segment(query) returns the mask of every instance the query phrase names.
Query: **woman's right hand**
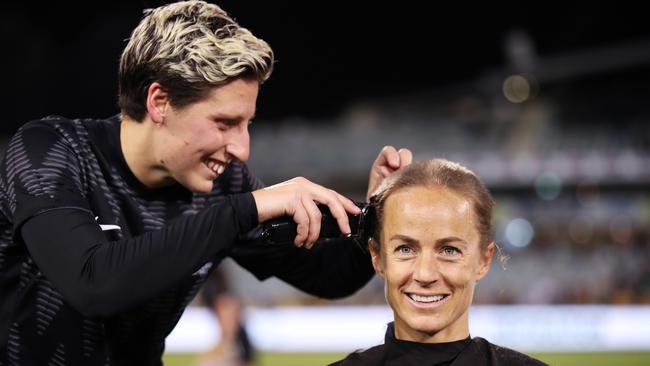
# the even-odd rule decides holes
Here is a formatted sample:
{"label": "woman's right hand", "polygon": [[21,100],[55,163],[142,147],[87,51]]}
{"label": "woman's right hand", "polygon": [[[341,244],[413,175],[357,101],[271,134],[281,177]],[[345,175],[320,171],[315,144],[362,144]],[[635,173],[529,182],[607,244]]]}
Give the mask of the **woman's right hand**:
{"label": "woman's right hand", "polygon": [[311,248],[319,236],[321,225],[321,213],[316,204],[326,204],[337,221],[342,234],[351,234],[347,213],[355,215],[359,214],[360,210],[354,202],[334,191],[312,182],[302,177],[297,177],[281,183],[252,192],[257,207],[259,223],[261,223],[270,219],[283,216],[292,216],[297,225],[297,232],[294,242],[296,246],[301,247]]}

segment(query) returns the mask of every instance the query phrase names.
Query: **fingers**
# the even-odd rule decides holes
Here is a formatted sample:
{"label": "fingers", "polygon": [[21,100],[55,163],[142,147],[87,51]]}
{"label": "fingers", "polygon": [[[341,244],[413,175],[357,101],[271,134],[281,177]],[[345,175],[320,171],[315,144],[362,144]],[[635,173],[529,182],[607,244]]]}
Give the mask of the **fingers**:
{"label": "fingers", "polygon": [[385,178],[391,174],[394,170],[386,166],[381,166],[379,167],[379,171],[380,173],[382,178]]}
{"label": "fingers", "polygon": [[400,162],[399,167],[403,167],[412,163],[413,157],[413,155],[411,151],[407,148],[401,148],[398,152]]}
{"label": "fingers", "polygon": [[[346,235],[351,233],[351,231],[348,219],[348,212],[355,215],[360,213],[360,209],[354,204],[354,202],[332,190],[328,189],[316,184],[309,182],[312,184],[311,188],[314,195],[311,200],[327,205],[332,215],[337,221],[341,233]],[[319,232],[320,230],[320,220],[319,222]],[[315,206],[315,203],[311,203]]]}
{"label": "fingers", "polygon": [[399,155],[396,149],[392,146],[387,145],[383,147],[374,163],[375,166],[388,166],[398,168],[399,166]]}
{"label": "fingers", "polygon": [[322,214],[317,205],[319,203],[327,205],[332,215],[337,221],[340,230],[344,235],[351,232],[348,220],[348,213],[356,215],[360,213],[360,210],[353,201],[334,191],[314,183],[302,177],[298,177],[276,185],[252,192],[257,206],[259,223],[269,219],[285,215],[291,216],[297,225],[296,236],[294,240],[295,245],[311,248],[320,236]]}
{"label": "fingers", "polygon": [[398,151],[392,146],[384,146],[377,157],[370,171],[367,194],[366,198],[368,199],[378,187],[383,179],[402,167],[411,163],[413,158],[412,152],[406,148],[402,148]]}
{"label": "fingers", "polygon": [[360,213],[360,209],[350,200],[343,196],[333,191],[330,191],[335,195],[335,199],[333,201],[326,203],[329,207],[330,211],[338,223],[339,229],[343,235],[349,235],[351,231],[348,218],[348,212],[355,215]]}
{"label": "fingers", "polygon": [[308,230],[307,237],[303,244],[305,245],[307,249],[311,249],[311,248],[318,238],[320,233],[322,215],[320,211],[314,202],[308,196],[302,196],[302,204],[304,209],[307,214],[308,218]]}
{"label": "fingers", "polygon": [[375,166],[386,166],[392,168],[393,171],[398,169],[411,163],[413,155],[411,151],[407,148],[402,148],[397,150],[392,146],[384,146],[381,151],[375,162]]}
{"label": "fingers", "polygon": [[307,248],[311,248],[320,235],[321,223],[322,215],[316,204],[316,202],[327,205],[332,215],[336,220],[342,234],[347,235],[351,233],[351,230],[348,218],[348,213],[355,215],[359,214],[361,210],[353,201],[342,195],[336,192],[309,181],[304,180],[311,194],[310,196],[304,196],[303,205],[309,214],[309,233],[308,238],[305,243]]}
{"label": "fingers", "polygon": [[294,244],[298,247],[303,246],[309,236],[309,216],[306,209],[303,207],[298,207],[293,214],[293,218],[297,225],[296,236],[294,239]]}
{"label": "fingers", "polygon": [[353,201],[346,197],[332,190],[329,190],[336,195],[339,201],[343,206],[346,212],[355,215],[361,214],[361,210]]}

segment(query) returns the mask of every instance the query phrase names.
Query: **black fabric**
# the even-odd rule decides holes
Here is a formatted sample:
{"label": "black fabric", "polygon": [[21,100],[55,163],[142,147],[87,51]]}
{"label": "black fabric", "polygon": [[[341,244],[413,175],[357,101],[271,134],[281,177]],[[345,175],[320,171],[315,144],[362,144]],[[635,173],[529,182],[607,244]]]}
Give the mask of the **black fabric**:
{"label": "black fabric", "polygon": [[237,263],[252,272],[260,279],[274,276],[288,283],[305,292],[329,299],[336,299],[351,295],[366,284],[374,275],[374,270],[368,253],[364,251],[351,239],[329,240],[325,243],[315,245],[312,249],[297,248],[291,243],[285,243],[269,245],[258,239],[254,239],[242,245],[230,248],[230,254]]}
{"label": "black fabric", "polygon": [[[23,226],[22,235],[32,258],[43,273],[61,293],[66,301],[82,314],[91,317],[108,317],[123,311],[179,283],[181,279],[186,278],[210,260],[217,262],[225,256],[226,249],[231,246],[240,230],[240,221],[236,219],[238,212],[249,212],[254,203],[249,193],[225,197],[208,208],[194,215],[177,218],[163,229],[149,232],[133,238],[109,241],[106,237],[112,230],[106,230],[107,234],[103,232],[89,211],[76,209],[60,209],[47,211],[34,217]],[[250,229],[251,221],[242,226],[246,230]],[[187,250],[187,244],[191,242],[191,250]]]}
{"label": "black fabric", "polygon": [[331,364],[330,366],[362,366],[366,365],[399,366],[542,366],[546,364],[522,353],[507,348],[494,345],[479,337],[444,343],[422,343],[399,340],[394,337],[394,323],[389,323],[385,338],[385,343],[366,350],[352,353],[342,360]]}
{"label": "black fabric", "polygon": [[[350,294],[365,284],[373,274],[369,259],[354,251],[355,245],[323,246],[319,251],[307,254],[292,245],[268,247],[250,239],[257,223],[257,213],[251,191],[263,187],[262,183],[250,174],[245,164],[234,161],[218,179],[211,193],[195,194],[178,185],[157,189],[146,189],[129,170],[120,148],[120,122],[117,116],[106,120],[74,120],[52,117],[26,124],[10,139],[0,170],[0,365],[160,365],[165,339],[214,266],[226,255],[230,255],[259,278],[277,276],[317,296],[334,297]],[[349,267],[326,265],[329,260],[339,261]],[[332,283],[325,279],[339,277]]]}

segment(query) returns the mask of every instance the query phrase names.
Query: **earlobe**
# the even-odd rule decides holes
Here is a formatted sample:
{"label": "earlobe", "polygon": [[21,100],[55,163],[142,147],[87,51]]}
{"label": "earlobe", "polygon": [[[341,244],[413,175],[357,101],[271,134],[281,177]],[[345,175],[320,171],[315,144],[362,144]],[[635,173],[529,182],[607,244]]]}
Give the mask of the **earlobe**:
{"label": "earlobe", "polygon": [[[385,274],[383,269],[381,266],[380,262],[380,258],[376,257],[373,257],[373,266],[377,275],[383,279],[385,278]],[[376,265],[374,264],[377,263]]]}
{"label": "earlobe", "polygon": [[375,248],[373,239],[370,239],[369,243],[368,245],[371,256],[372,264],[375,271],[381,278],[384,278],[384,271],[382,266],[381,259],[379,254]]}
{"label": "earlobe", "polygon": [[148,115],[152,121],[156,124],[162,124],[164,121],[168,103],[169,105],[169,97],[166,91],[161,84],[155,82],[150,85],[148,89],[146,104]]}
{"label": "earlobe", "polygon": [[491,264],[494,252],[495,245],[492,241],[487,247],[484,252],[481,261],[477,275],[477,281],[485,276],[489,271]]}

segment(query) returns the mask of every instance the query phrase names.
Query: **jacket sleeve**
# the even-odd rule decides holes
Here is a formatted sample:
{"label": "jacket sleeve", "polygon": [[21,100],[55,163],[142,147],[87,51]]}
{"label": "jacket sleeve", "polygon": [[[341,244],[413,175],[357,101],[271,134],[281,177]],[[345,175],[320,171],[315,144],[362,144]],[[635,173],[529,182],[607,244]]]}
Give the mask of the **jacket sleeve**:
{"label": "jacket sleeve", "polygon": [[10,142],[1,172],[14,224],[14,238],[17,243],[24,243],[30,255],[43,274],[75,309],[88,316],[109,316],[141,302],[178,283],[215,257],[223,256],[239,235],[248,231],[257,225],[257,212],[252,194],[246,193],[221,197],[210,206],[197,214],[181,217],[162,229],[128,239],[109,241],[95,220],[86,199],[82,169],[72,141],[53,128],[33,123],[20,130]]}
{"label": "jacket sleeve", "polygon": [[234,243],[237,235],[249,229],[257,220],[249,214],[251,209],[255,212],[252,194],[226,196],[220,202],[196,214],[179,218],[163,229],[146,233],[138,237],[108,242],[90,212],[75,208],[52,209],[38,214],[26,221],[21,230],[22,237],[32,258],[44,274],[75,309],[88,316],[106,316],[114,314],[148,299],[182,280],[216,257],[224,257],[228,248]]}
{"label": "jacket sleeve", "polygon": [[[254,230],[241,237],[239,243],[234,247],[230,249],[230,256],[239,264],[261,280],[274,276],[303,291],[319,297],[334,299],[348,296],[365,286],[373,276],[374,272],[369,255],[363,250],[352,239],[339,239],[317,244],[310,250],[295,247],[292,242],[269,245],[259,238],[261,227]],[[241,177],[236,177],[235,181],[244,182],[241,187],[245,191],[253,191],[264,187],[264,183],[249,172],[247,165],[243,164],[234,171],[240,172]]]}
{"label": "jacket sleeve", "polygon": [[[310,250],[296,247],[291,242],[271,245],[258,238],[262,228],[258,227],[240,238],[240,242],[230,250],[230,256],[240,265],[252,273],[261,280],[274,276],[303,291],[318,297],[333,299],[345,297],[353,294],[367,284],[374,274],[369,254],[351,239],[339,239],[317,244]],[[264,187],[263,182],[251,174],[245,164],[242,170],[243,177],[241,181],[248,182],[248,189],[252,191]]]}
{"label": "jacket sleeve", "polygon": [[259,239],[240,243],[230,249],[230,256],[239,264],[254,274],[257,278],[261,280],[274,276],[303,291],[316,296],[331,299],[342,298],[353,294],[367,284],[374,274],[369,254],[363,250],[352,239],[338,239],[316,244],[312,249],[297,248],[291,243],[268,244]]}

